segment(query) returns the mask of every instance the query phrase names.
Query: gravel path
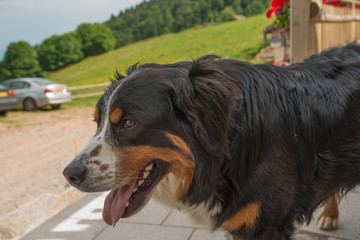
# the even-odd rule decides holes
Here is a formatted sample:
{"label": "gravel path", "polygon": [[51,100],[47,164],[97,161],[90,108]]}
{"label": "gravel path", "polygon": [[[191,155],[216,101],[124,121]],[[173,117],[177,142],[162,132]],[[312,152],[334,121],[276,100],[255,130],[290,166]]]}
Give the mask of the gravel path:
{"label": "gravel path", "polygon": [[73,141],[76,140],[80,150],[95,133],[96,124],[92,120],[93,108],[68,108],[56,110],[46,110],[29,113],[20,111],[10,112],[6,118],[0,118],[0,217],[0,239],[15,239],[37,226],[84,195],[70,186],[62,175],[62,169],[74,158],[75,154]]}

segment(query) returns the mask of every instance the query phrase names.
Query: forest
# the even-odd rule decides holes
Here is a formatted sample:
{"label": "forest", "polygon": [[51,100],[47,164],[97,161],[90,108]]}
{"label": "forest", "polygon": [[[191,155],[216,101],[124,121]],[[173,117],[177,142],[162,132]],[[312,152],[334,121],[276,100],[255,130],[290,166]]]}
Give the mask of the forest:
{"label": "forest", "polygon": [[236,15],[253,16],[264,12],[269,6],[269,0],[152,0],[143,2],[137,6],[120,12],[118,16],[113,16],[104,24],[112,29],[116,40],[116,47],[120,47],[130,43],[160,35],[172,32],[179,32],[184,29],[190,28],[199,25],[204,25],[234,20]]}

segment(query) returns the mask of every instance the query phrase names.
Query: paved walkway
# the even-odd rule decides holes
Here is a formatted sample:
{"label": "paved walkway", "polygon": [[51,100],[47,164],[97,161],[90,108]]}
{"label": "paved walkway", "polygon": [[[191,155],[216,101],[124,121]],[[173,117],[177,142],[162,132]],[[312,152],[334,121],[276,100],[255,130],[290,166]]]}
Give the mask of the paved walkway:
{"label": "paved walkway", "polygon": [[[177,210],[170,211],[150,201],[145,208],[133,217],[126,219],[121,219],[117,224],[115,228],[108,226],[102,221],[102,210],[104,199],[106,194],[89,194],[45,223],[20,239],[23,240],[105,240],[109,239],[140,240],[202,240],[206,239],[219,240],[226,240],[225,232],[218,232],[210,233],[200,226],[193,225]],[[308,226],[302,227],[296,235],[295,240],[306,240],[310,239],[321,240],[337,240],[341,239],[354,240],[360,239],[360,189],[358,188],[341,200],[340,207],[340,225],[338,231],[321,231],[316,228],[314,221]],[[315,220],[320,213],[319,209],[314,215]]]}

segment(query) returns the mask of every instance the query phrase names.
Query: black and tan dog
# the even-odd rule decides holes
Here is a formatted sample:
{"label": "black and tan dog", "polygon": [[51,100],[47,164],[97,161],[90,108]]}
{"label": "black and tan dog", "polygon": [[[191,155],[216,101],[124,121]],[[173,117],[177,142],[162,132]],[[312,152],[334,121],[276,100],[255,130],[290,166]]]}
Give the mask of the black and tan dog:
{"label": "black and tan dog", "polygon": [[[233,60],[223,60],[213,57],[205,57],[193,62],[182,62],[166,65],[151,64],[137,65],[130,68],[126,77],[117,74],[116,79],[97,103],[94,116],[98,126],[96,134],[82,151],[64,171],[64,175],[72,185],[83,191],[90,192],[111,190],[105,201],[103,215],[105,222],[113,226],[122,217],[131,216],[145,206],[151,197],[163,204],[183,211],[196,222],[207,226],[212,229],[223,229],[231,233],[235,239],[291,239],[295,222],[309,221],[315,208],[328,199],[327,208],[320,222],[334,214],[336,193],[345,193],[360,183],[360,46],[352,44],[345,47],[332,49],[311,57],[303,63],[284,68],[268,65],[253,65]],[[335,225],[337,216],[333,216]]]}

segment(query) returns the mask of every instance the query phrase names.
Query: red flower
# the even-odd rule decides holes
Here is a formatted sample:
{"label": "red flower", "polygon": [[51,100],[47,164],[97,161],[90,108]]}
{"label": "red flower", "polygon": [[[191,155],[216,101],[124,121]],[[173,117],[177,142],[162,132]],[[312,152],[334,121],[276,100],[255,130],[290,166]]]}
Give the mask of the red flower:
{"label": "red flower", "polygon": [[275,8],[276,7],[281,7],[281,9],[284,5],[284,0],[272,0],[271,5],[271,6]]}
{"label": "red flower", "polygon": [[271,17],[272,13],[271,9],[270,9],[266,11],[266,17],[269,19],[271,19],[272,15]]}
{"label": "red flower", "polygon": [[330,1],[329,3],[330,0],[322,0],[322,3],[325,4],[329,4],[336,7],[340,7],[341,5],[341,1],[339,0],[331,0],[331,3]]}
{"label": "red flower", "polygon": [[332,0],[331,6],[332,5],[338,7],[340,6],[341,2],[341,1]]}
{"label": "red flower", "polygon": [[270,8],[266,11],[266,17],[269,19],[271,19],[274,13],[274,15],[276,19],[274,21],[274,25],[278,27],[279,26],[284,29],[288,26],[290,10],[290,0],[271,0],[270,4]]}

